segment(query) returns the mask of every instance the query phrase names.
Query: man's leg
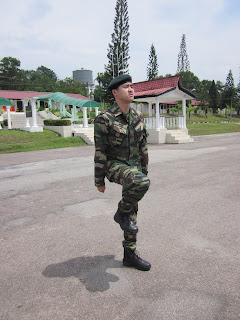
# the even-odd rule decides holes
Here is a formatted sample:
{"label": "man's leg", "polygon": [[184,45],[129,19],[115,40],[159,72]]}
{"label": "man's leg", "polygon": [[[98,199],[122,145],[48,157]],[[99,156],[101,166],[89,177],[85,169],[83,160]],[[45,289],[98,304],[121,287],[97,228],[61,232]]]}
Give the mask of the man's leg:
{"label": "man's leg", "polygon": [[131,167],[120,163],[115,164],[110,164],[108,167],[107,177],[109,181],[117,183],[122,185],[123,189],[122,194],[122,198],[118,205],[118,208],[122,214],[127,214],[129,215],[135,213],[134,211],[137,207],[138,202],[141,200],[147,191],[150,185],[150,181],[148,177],[144,174],[136,167]]}
{"label": "man's leg", "polygon": [[[150,184],[150,179],[140,171],[139,171],[137,167],[131,167],[121,164],[110,165],[107,177],[108,177],[109,181],[117,183],[123,186],[122,198],[118,205],[118,210],[115,216],[122,216],[130,218],[130,220],[135,226],[137,221],[138,203],[143,197],[148,189]],[[130,267],[134,267],[140,270],[147,271],[151,269],[151,264],[146,261],[142,260],[135,252],[136,246],[136,232],[132,232],[122,228],[124,231],[124,239],[122,243],[124,248],[124,254],[123,265]],[[121,221],[114,220],[119,223]]]}

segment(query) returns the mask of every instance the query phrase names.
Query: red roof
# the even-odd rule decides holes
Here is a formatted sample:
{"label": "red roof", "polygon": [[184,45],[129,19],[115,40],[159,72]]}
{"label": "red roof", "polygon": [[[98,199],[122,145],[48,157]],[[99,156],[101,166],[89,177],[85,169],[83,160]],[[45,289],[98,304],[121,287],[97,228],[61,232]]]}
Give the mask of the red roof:
{"label": "red roof", "polygon": [[152,96],[156,96],[173,89],[177,87],[179,83],[180,76],[174,76],[172,77],[164,78],[147,81],[144,82],[134,83],[133,86],[135,93],[135,97]]}
{"label": "red roof", "polygon": [[209,105],[209,103],[208,102],[200,101],[193,100],[191,103],[193,106],[200,106]]}
{"label": "red roof", "polygon": [[[44,92],[28,91],[24,91],[6,90],[0,90],[0,97],[7,98],[5,99],[17,100],[17,99],[21,100],[25,98],[30,98],[35,97],[46,94],[53,93],[51,92]],[[90,99],[80,94],[76,94],[66,93],[67,96],[80,99],[84,99],[90,100]]]}

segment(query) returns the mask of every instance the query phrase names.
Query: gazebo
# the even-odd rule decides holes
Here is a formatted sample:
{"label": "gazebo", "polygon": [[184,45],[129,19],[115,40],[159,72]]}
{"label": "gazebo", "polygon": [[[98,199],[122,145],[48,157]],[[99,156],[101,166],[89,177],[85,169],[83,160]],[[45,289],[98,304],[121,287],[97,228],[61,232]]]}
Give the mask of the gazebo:
{"label": "gazebo", "polygon": [[[186,100],[196,99],[193,93],[183,87],[181,81],[180,76],[174,76],[172,77],[162,78],[133,84],[135,95],[134,102],[143,102],[148,104],[148,111],[149,117],[145,117],[145,123],[149,133],[148,141],[151,143],[174,143],[189,142],[193,141],[188,135],[188,131],[186,125]],[[167,117],[161,114],[160,113],[160,104],[172,101],[182,101],[182,116]],[[179,137],[179,139],[174,139],[174,135]],[[152,116],[154,109],[155,117]]]}
{"label": "gazebo", "polygon": [[[10,100],[3,98],[0,97],[0,107],[3,106],[5,106],[7,109],[7,115],[8,125],[8,129],[11,129],[12,128],[11,125],[10,108],[12,105],[13,107],[13,103]],[[0,129],[2,129],[1,124],[0,125]]]}
{"label": "gazebo", "polygon": [[[72,122],[73,121],[77,120],[77,111],[76,107],[81,107],[83,110],[83,126],[84,128],[88,127],[87,112],[87,108],[95,108],[95,114],[98,115],[99,104],[96,102],[91,100],[85,99],[80,99],[72,97],[70,97],[67,95],[61,92],[54,92],[56,93],[51,93],[43,95],[39,95],[36,99],[39,106],[40,106],[40,101],[47,101],[51,109],[53,107],[53,103],[59,103],[60,111],[61,115],[71,117]],[[71,115],[66,109],[66,105],[73,105],[73,110]]]}

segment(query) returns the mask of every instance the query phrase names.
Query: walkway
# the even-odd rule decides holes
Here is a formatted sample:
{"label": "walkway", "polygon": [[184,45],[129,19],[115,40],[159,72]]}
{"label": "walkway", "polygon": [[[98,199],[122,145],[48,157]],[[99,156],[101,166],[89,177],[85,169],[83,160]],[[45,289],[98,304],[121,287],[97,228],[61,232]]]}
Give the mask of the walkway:
{"label": "walkway", "polygon": [[138,246],[140,254],[152,263],[152,271],[144,272],[122,267],[122,233],[118,225],[112,220],[121,192],[120,186],[107,183],[106,193],[99,194],[93,185],[93,146],[71,148],[1,155],[0,170],[1,188],[0,203],[1,210],[0,221],[1,261],[0,319],[19,320],[47,320],[51,319],[92,320],[141,320],[145,319],[158,320],[211,320],[215,319],[238,320],[240,312],[239,293],[240,276],[239,271],[240,255],[239,183],[240,133],[232,134],[196,137],[194,143],[182,145],[150,145],[149,175],[152,183],[149,191],[140,204]]}

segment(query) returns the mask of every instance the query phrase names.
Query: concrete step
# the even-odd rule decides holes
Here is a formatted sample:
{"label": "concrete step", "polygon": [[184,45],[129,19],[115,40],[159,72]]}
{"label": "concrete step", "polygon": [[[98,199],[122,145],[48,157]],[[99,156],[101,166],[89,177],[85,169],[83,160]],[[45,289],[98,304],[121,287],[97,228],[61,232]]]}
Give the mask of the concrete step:
{"label": "concrete step", "polygon": [[74,129],[73,132],[73,136],[80,137],[88,144],[90,145],[94,145],[94,133],[93,129],[90,129],[86,128],[84,129]]}
{"label": "concrete step", "polygon": [[[21,112],[12,112],[10,113],[12,125],[13,130],[14,129],[23,129],[25,127],[26,123],[25,113]],[[44,127],[43,126],[43,121],[37,113],[37,122],[38,126]],[[29,118],[29,123],[31,127],[33,124],[32,118]],[[6,116],[3,118],[7,118],[7,114]]]}
{"label": "concrete step", "polygon": [[187,130],[169,130],[166,134],[166,143],[173,144],[187,143],[194,142],[194,139],[189,136]]}

